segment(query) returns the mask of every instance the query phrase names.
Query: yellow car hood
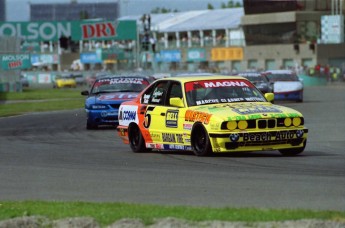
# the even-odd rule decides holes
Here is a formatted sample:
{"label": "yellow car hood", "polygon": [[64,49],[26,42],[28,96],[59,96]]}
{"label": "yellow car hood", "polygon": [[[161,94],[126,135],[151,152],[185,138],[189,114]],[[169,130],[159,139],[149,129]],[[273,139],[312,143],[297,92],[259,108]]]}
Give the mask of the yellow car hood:
{"label": "yellow car hood", "polygon": [[196,107],[191,107],[191,109],[198,111],[207,113],[212,114],[212,118],[219,118],[222,120],[228,120],[226,121],[232,120],[247,119],[270,118],[298,117],[302,117],[302,114],[294,109],[283,106],[275,105],[271,103],[267,102],[247,102],[243,103],[232,103],[212,105],[207,105]]}

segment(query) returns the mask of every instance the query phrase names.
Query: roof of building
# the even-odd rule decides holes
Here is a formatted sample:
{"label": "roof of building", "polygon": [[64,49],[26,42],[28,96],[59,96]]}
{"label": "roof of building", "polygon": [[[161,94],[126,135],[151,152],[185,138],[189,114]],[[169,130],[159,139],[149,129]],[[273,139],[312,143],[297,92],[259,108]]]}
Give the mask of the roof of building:
{"label": "roof of building", "polygon": [[[168,32],[180,32],[185,31],[204,30],[231,29],[235,29],[240,28],[241,18],[244,14],[244,10],[241,6],[241,8],[234,8],[220,9],[208,10],[190,11],[173,13],[157,14],[151,14],[151,31]],[[138,24],[142,24],[141,19],[142,15],[134,15],[132,16],[125,16],[118,19],[119,20],[137,20]]]}

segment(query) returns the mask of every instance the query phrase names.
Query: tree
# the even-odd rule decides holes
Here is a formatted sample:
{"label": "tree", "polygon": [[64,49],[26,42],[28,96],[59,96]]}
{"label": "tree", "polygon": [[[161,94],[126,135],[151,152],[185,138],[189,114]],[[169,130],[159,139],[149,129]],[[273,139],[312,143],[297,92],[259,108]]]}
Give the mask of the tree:
{"label": "tree", "polygon": [[237,8],[242,7],[241,3],[237,1],[231,0],[230,0],[226,3],[221,3],[221,7],[222,9],[229,8]]}
{"label": "tree", "polygon": [[227,8],[234,8],[234,4],[233,1],[229,0],[231,1],[228,1]]}
{"label": "tree", "polygon": [[173,12],[180,12],[176,9],[174,10],[163,8],[165,7],[161,8],[157,7],[151,10],[151,14],[158,14],[162,13],[161,14]]}
{"label": "tree", "polygon": [[212,10],[214,9],[213,5],[209,3],[208,2],[207,9]]}
{"label": "tree", "polygon": [[79,16],[81,20],[85,19],[89,19],[89,15],[87,11],[85,10],[83,10],[79,12]]}

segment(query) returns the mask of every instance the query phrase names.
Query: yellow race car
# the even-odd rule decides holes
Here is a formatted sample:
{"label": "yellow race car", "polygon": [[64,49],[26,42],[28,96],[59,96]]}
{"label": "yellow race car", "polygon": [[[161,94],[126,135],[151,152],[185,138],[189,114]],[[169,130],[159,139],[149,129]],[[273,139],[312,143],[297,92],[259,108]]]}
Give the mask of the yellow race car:
{"label": "yellow race car", "polygon": [[270,103],[274,100],[274,93],[263,94],[248,80],[239,76],[222,76],[214,75],[210,76],[175,77],[158,79],[148,87],[136,98],[130,101],[123,102],[119,108],[119,125],[116,130],[124,143],[129,144],[133,152],[142,152],[154,149],[159,150],[184,150],[193,151],[196,156],[206,156],[213,153],[259,151],[277,150],[284,155],[296,155],[302,153],[306,146],[308,130],[304,125],[304,119],[302,113],[290,108]]}
{"label": "yellow race car", "polygon": [[63,76],[57,75],[59,76],[56,76],[54,81],[53,84],[53,88],[75,88],[77,87],[77,83],[75,79],[75,78],[70,75],[61,75]]}

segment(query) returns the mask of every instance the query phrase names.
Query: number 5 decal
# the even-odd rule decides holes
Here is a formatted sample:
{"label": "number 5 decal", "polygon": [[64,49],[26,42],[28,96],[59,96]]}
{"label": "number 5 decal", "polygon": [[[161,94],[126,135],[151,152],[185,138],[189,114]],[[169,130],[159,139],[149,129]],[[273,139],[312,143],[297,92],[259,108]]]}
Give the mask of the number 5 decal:
{"label": "number 5 decal", "polygon": [[156,107],[152,106],[147,106],[147,108],[144,115],[144,120],[143,124],[145,128],[149,128],[150,126],[151,121],[151,117],[150,112]]}

